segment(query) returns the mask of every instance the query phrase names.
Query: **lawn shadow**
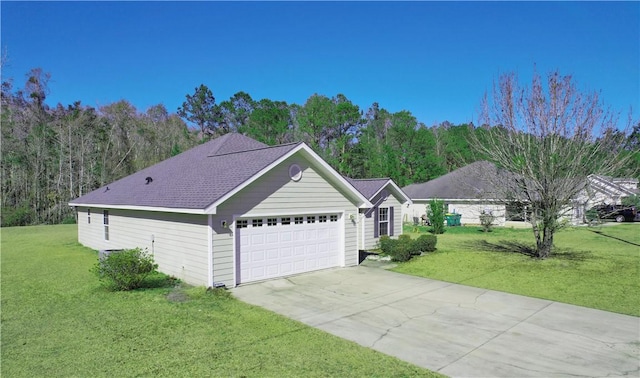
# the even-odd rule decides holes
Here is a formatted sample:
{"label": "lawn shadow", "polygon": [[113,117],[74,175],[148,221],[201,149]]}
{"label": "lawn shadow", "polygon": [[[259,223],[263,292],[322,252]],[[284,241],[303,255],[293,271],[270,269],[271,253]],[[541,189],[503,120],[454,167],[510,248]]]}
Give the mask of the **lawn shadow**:
{"label": "lawn shadow", "polygon": [[146,277],[139,288],[142,289],[170,288],[175,286],[179,283],[179,279],[175,277],[166,275],[162,273],[154,273]]}
{"label": "lawn shadow", "polygon": [[514,241],[502,240],[497,243],[491,243],[485,240],[480,240],[467,243],[468,247],[479,250],[486,251],[504,253],[513,253],[525,255],[531,257],[535,257],[535,249],[532,245],[525,243]]}
{"label": "lawn shadow", "polygon": [[[480,240],[467,243],[467,246],[473,249],[492,252],[507,253],[514,253],[524,255],[533,258],[537,258],[536,253],[535,246],[531,244],[509,240],[502,240],[496,243],[491,243],[485,240]],[[579,251],[566,248],[559,248],[554,246],[553,251],[550,256],[550,258],[575,261],[582,261],[592,257],[592,253],[588,251]]]}
{"label": "lawn shadow", "polygon": [[633,242],[620,238],[614,236],[608,235],[599,230],[588,229],[590,231],[597,234],[602,236],[605,237],[617,240],[631,245],[638,246],[640,247],[640,244]]}

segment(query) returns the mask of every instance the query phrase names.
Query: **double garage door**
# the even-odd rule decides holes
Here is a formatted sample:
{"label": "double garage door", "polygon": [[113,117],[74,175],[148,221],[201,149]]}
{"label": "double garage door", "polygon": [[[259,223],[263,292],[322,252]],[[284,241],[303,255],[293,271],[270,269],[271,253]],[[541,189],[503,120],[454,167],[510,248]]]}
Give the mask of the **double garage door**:
{"label": "double garage door", "polygon": [[307,215],[242,218],[236,220],[236,242],[238,258],[239,283],[244,283],[334,267],[340,265],[343,252],[341,246],[342,232],[339,214],[315,214]]}

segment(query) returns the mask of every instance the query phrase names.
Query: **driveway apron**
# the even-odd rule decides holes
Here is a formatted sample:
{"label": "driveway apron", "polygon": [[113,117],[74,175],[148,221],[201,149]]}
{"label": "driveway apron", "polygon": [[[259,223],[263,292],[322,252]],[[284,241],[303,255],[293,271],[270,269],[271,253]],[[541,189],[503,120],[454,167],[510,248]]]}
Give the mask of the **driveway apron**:
{"label": "driveway apron", "polygon": [[234,295],[241,300],[267,309],[378,351],[452,377],[571,377],[640,376],[640,318],[538,299],[410,276],[375,268],[360,267],[333,269],[241,286],[232,290]]}

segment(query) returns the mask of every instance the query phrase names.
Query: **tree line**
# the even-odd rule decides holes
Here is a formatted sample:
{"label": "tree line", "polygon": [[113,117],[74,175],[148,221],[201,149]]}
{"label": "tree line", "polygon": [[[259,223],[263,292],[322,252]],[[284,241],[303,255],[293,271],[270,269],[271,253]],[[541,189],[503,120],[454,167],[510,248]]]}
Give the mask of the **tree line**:
{"label": "tree line", "polygon": [[330,97],[320,94],[312,94],[303,105],[268,99],[254,100],[248,93],[238,92],[228,99],[218,103],[209,87],[201,85],[185,97],[185,101],[174,113],[160,103],[142,111],[125,100],[94,108],[78,102],[52,107],[46,104],[50,75],[41,69],[32,69],[27,75],[23,88],[15,89],[11,81],[3,81],[1,95],[2,179],[2,226],[71,222],[75,217],[67,202],[101,186],[168,158],[210,139],[231,132],[238,132],[270,145],[292,142],[304,141],[341,174],[355,178],[390,177],[401,186],[432,179],[484,157],[471,148],[470,140],[481,139],[489,126],[476,127],[472,124],[453,125],[449,122],[428,126],[420,122],[407,110],[391,113],[375,102],[366,110],[354,104],[343,93]]}

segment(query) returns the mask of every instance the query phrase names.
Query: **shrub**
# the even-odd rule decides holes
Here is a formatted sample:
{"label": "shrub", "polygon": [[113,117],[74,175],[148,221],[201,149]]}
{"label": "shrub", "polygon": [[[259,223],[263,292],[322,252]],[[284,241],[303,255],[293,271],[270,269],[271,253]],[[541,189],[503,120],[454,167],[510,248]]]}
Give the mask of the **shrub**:
{"label": "shrub", "polygon": [[98,275],[99,279],[114,289],[121,291],[132,290],[140,287],[144,279],[150,274],[156,271],[158,266],[154,261],[153,257],[149,255],[146,249],[135,248],[111,253],[106,256],[101,258],[98,262],[91,270]]}
{"label": "shrub", "polygon": [[384,235],[380,237],[378,242],[379,248],[382,252],[383,253],[387,255],[392,255],[397,240],[391,239],[388,235]]}
{"label": "shrub", "polygon": [[15,208],[9,207],[2,207],[2,216],[1,225],[2,227],[23,226],[30,225],[33,213],[30,209],[28,205],[23,205]]}
{"label": "shrub", "polygon": [[[378,243],[381,250],[384,254],[391,256],[392,261],[404,262],[410,260],[413,255],[418,255],[421,253],[417,241],[412,239],[409,235],[403,234],[398,237],[398,239],[392,239],[388,236],[381,236]],[[435,240],[435,236],[431,235],[422,235],[425,236],[429,236]],[[433,246],[435,246],[435,242],[433,242]]]}
{"label": "shrub", "polygon": [[395,240],[395,246],[393,249],[393,253],[391,256],[391,261],[397,261],[402,262],[411,260],[411,258],[415,249],[415,244],[409,235],[400,235],[399,239]]}
{"label": "shrub", "polygon": [[64,224],[76,224],[76,221],[75,216],[68,216],[63,219],[61,223]]}
{"label": "shrub", "polygon": [[481,225],[483,229],[483,232],[491,232],[496,218],[492,213],[483,211],[481,215],[479,216]]}
{"label": "shrub", "polygon": [[415,243],[415,248],[418,252],[418,254],[421,252],[431,252],[436,250],[437,237],[434,235],[421,235],[415,240],[414,245]]}
{"label": "shrub", "polygon": [[602,221],[599,216],[598,212],[595,207],[590,209],[585,212],[585,217],[589,225],[595,225],[601,223]]}
{"label": "shrub", "polygon": [[427,208],[427,212],[432,228],[432,233],[437,234],[443,234],[444,232],[445,213],[444,206],[444,202],[436,199],[432,199],[429,204],[429,207]]}

